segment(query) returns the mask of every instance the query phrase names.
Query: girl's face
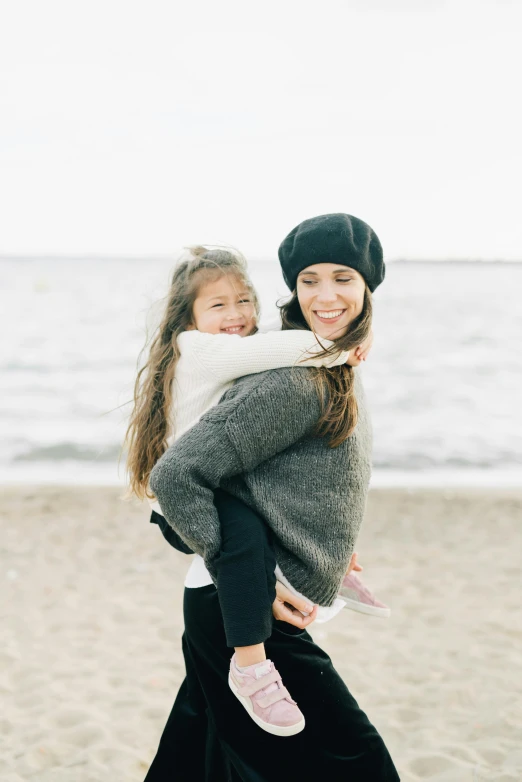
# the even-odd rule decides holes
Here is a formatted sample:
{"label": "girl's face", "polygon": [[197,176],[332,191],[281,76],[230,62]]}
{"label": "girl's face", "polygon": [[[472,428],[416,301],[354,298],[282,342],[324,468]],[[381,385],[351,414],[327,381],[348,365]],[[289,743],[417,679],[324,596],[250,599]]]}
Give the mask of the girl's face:
{"label": "girl's face", "polygon": [[329,263],[310,265],[297,276],[297,295],[302,312],[311,329],[320,337],[327,339],[334,340],[342,336],[346,333],[351,322],[361,314],[364,302],[365,282],[361,274],[349,267]]}
{"label": "girl's face", "polygon": [[212,334],[237,334],[241,336],[247,336],[253,331],[256,325],[256,312],[254,303],[250,292],[243,281],[235,276],[224,275],[220,278],[201,286],[193,306],[193,323],[189,328]]}

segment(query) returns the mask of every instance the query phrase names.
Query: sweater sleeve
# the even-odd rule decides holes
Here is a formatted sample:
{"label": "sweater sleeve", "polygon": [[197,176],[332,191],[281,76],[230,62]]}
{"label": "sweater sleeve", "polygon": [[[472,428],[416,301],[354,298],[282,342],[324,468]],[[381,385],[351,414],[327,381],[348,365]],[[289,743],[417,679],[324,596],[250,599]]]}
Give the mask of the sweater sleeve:
{"label": "sweater sleeve", "polygon": [[308,330],[273,331],[244,337],[238,335],[212,334],[192,330],[181,333],[178,337],[178,345],[182,355],[189,358],[193,357],[202,370],[212,373],[216,379],[223,383],[230,382],[244,376],[295,365],[307,367],[332,367],[346,363],[350,352],[342,351],[319,358],[320,353],[333,347],[334,343],[328,340],[318,339]]}
{"label": "sweater sleeve", "polygon": [[306,370],[287,369],[265,373],[254,381],[248,377],[224,395],[223,400],[169,448],[152,470],[150,483],[168,522],[192,550],[202,555],[208,565],[219,550],[221,540],[219,520],[213,500],[213,492],[224,479],[250,470],[298,441],[313,429],[320,415],[320,404],[314,387],[308,378]]}

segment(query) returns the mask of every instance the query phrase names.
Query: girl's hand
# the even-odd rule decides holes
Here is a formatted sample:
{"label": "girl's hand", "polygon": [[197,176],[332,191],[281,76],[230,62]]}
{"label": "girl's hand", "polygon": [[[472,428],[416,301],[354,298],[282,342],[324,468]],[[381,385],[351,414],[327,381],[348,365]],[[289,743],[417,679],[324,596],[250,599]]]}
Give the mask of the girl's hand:
{"label": "girl's hand", "polygon": [[352,555],[350,563],[346,572],[346,575],[349,575],[352,571],[359,572],[363,571],[363,567],[358,563],[357,558],[358,556],[356,551]]}
{"label": "girl's hand", "polygon": [[[286,622],[299,628],[304,629],[314,621],[317,615],[317,606],[313,606],[306,600],[295,595],[285,586],[277,580],[276,585],[276,598],[273,604],[273,615],[277,620]],[[304,616],[302,612],[308,613],[308,616]]]}
{"label": "girl's hand", "polygon": [[356,357],[356,352],[359,348],[355,349],[357,350],[351,350],[348,355],[348,357],[346,361],[346,364],[350,366],[355,367],[359,366],[362,360]]}
{"label": "girl's hand", "polygon": [[372,330],[367,339],[355,350],[354,357],[360,361],[365,361],[370,352],[373,345],[374,338]]}

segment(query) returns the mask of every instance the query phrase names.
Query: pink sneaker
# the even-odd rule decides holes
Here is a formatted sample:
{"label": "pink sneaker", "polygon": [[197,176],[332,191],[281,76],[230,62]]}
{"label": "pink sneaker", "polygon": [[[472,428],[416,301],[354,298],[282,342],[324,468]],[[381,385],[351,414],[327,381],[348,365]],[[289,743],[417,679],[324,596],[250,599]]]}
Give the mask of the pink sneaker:
{"label": "pink sneaker", "polygon": [[236,659],[234,654],[231,661],[229,677],[229,686],[247,712],[257,725],[271,734],[284,737],[296,734],[305,728],[305,720],[303,714],[282,683],[281,677],[272,662],[268,660],[258,664],[249,666],[241,673],[236,666]]}
{"label": "pink sneaker", "polygon": [[388,618],[391,612],[390,608],[383,603],[377,600],[374,596],[358,577],[353,572],[344,577],[338,597],[344,601],[346,607],[359,612],[383,618]]}

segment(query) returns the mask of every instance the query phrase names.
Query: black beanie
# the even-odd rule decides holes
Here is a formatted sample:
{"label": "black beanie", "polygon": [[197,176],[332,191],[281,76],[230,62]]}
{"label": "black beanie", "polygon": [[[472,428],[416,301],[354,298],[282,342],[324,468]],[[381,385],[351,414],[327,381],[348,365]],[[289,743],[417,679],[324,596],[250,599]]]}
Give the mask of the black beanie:
{"label": "black beanie", "polygon": [[309,266],[321,263],[332,263],[348,266],[359,272],[373,292],[384,279],[385,273],[382,247],[378,238],[370,226],[356,217],[347,214],[335,213],[310,218],[301,223],[290,232],[280,245],[278,254],[285,282],[291,291],[295,291],[298,274]]}

